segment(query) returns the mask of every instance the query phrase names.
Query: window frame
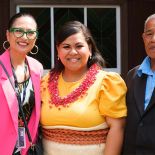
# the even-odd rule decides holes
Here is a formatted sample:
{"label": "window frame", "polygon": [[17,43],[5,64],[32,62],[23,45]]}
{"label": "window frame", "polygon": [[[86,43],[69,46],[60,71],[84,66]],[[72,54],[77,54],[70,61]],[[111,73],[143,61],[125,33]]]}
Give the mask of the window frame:
{"label": "window frame", "polygon": [[[93,7],[98,5],[103,7],[111,5],[112,6],[118,6],[120,9],[120,17],[119,21],[120,25],[120,30],[116,30],[118,31],[116,32],[120,31],[120,35],[116,35],[117,38],[117,36],[121,37],[116,39],[116,40],[120,40],[120,61],[117,60],[117,66],[121,66],[120,67],[116,72],[120,73],[122,76],[126,75],[128,67],[128,48],[127,50],[128,44],[128,36],[127,27],[128,29],[127,22],[127,0],[99,0],[95,2],[93,1],[85,1],[79,0],[78,2],[75,0],[71,1],[71,2],[68,0],[63,0],[60,2],[58,2],[54,0],[33,0],[33,3],[32,1],[24,0],[13,0],[11,1],[10,2],[10,16],[17,12],[17,10],[16,10],[18,6],[22,6],[27,5],[31,6],[33,5],[37,6],[37,5],[41,7],[45,6],[47,7],[52,6],[56,7],[56,6],[60,7],[63,6],[69,7],[73,5],[86,6]],[[50,55],[53,57],[54,57],[54,55]],[[52,36],[51,39],[52,40],[53,40]],[[118,43],[118,42],[116,43],[117,45]],[[51,44],[53,47],[52,43]],[[117,46],[118,49],[118,44]],[[108,68],[107,70],[109,70]],[[113,71],[115,71],[114,69]],[[52,64],[53,66],[53,63]]]}

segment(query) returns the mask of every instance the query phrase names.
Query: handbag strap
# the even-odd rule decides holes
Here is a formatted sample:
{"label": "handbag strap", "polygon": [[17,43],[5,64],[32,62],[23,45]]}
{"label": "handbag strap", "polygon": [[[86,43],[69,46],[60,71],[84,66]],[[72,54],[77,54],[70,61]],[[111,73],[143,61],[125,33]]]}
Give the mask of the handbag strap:
{"label": "handbag strap", "polygon": [[1,60],[0,59],[0,64],[5,72],[14,90],[16,94],[18,102],[20,113],[21,111],[23,121],[25,126],[26,131],[28,136],[29,141],[32,147],[33,143],[32,145],[32,140],[29,129],[28,128],[27,121],[26,123],[25,115],[22,108],[21,104],[21,100],[19,92],[17,91],[13,83],[10,78],[9,74]]}
{"label": "handbag strap", "polygon": [[4,65],[0,59],[0,64],[5,72],[12,86],[15,91],[16,92],[15,88],[10,78],[9,74],[6,69]]}

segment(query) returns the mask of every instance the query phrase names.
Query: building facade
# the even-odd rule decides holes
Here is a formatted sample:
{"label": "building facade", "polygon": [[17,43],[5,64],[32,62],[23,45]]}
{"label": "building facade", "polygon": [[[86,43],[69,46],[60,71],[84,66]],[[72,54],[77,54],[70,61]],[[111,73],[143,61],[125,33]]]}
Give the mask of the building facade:
{"label": "building facade", "polygon": [[146,55],[145,52],[142,39],[143,28],[145,19],[151,14],[155,13],[155,0],[89,0],[25,0],[2,0],[0,7],[0,33],[1,31],[0,40],[0,50],[1,54],[4,50],[3,47],[3,43],[6,39],[5,32],[6,34],[7,25],[10,17],[17,12],[28,12],[32,14],[36,19],[39,26],[39,37],[37,43],[39,49],[39,53],[34,57],[37,59],[43,64],[45,70],[49,70],[50,68],[54,66],[56,57],[58,57],[54,53],[55,48],[54,43],[55,34],[60,26],[65,22],[71,20],[78,20],[82,22],[89,27],[94,37],[98,47],[101,52],[107,63],[106,70],[115,71],[121,74],[125,79],[128,70],[137,65],[143,60]]}

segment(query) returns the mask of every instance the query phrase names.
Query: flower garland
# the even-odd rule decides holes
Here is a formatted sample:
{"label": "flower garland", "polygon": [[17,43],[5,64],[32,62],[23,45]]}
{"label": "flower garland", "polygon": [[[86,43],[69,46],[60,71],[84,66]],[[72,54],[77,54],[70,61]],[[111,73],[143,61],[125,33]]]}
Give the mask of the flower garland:
{"label": "flower garland", "polygon": [[50,74],[49,80],[49,84],[48,87],[51,95],[50,106],[51,108],[53,103],[56,107],[64,106],[62,107],[68,107],[70,103],[74,102],[76,100],[81,97],[83,97],[86,93],[86,92],[90,86],[94,83],[96,79],[96,75],[98,72],[100,68],[97,64],[93,64],[89,69],[84,80],[83,81],[80,85],[80,86],[76,88],[76,89],[66,96],[62,98],[59,95],[58,85],[58,81],[60,73],[61,72],[56,72],[52,71]]}

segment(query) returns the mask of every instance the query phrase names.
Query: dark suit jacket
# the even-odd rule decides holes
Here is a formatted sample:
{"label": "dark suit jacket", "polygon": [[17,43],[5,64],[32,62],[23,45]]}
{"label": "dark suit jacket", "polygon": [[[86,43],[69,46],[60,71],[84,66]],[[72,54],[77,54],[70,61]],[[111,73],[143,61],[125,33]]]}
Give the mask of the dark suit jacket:
{"label": "dark suit jacket", "polygon": [[128,73],[126,82],[128,90],[127,93],[127,104],[128,112],[126,125],[124,142],[123,147],[123,151],[122,155],[155,155],[155,89],[154,89],[150,102],[145,111],[144,110],[145,89],[147,76],[143,74],[140,78],[137,74],[137,70],[139,66],[137,66]]}

